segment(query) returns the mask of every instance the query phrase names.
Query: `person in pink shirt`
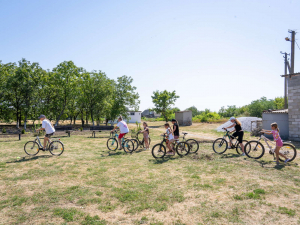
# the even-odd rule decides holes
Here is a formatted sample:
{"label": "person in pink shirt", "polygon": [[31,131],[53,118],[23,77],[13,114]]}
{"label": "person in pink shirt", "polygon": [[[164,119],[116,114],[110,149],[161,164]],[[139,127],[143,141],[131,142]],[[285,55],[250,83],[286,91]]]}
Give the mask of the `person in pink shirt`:
{"label": "person in pink shirt", "polygon": [[271,129],[273,130],[264,130],[263,128],[262,133],[273,135],[274,140],[276,143],[275,153],[276,155],[276,160],[277,166],[279,163],[279,155],[285,158],[285,162],[286,164],[289,160],[286,156],[279,152],[280,149],[283,145],[282,139],[280,137],[279,133],[279,129],[277,123],[275,123],[275,122],[271,124]]}

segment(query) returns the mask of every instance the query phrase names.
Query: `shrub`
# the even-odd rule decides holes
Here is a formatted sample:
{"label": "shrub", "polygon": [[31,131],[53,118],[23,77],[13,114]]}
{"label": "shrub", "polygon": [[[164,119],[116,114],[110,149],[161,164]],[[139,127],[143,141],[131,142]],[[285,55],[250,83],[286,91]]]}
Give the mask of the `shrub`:
{"label": "shrub", "polygon": [[83,131],[83,127],[80,127],[79,130],[82,131]]}
{"label": "shrub", "polygon": [[25,134],[26,133],[24,128],[23,130],[22,128],[21,134]]}
{"label": "shrub", "polygon": [[2,130],[2,133],[6,133],[6,129],[4,127]]}

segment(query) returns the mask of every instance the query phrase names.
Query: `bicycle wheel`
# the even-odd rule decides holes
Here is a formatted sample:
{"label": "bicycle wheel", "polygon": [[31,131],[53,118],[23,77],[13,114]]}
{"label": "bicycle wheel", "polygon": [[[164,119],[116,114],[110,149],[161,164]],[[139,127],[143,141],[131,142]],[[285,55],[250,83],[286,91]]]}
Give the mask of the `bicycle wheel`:
{"label": "bicycle wheel", "polygon": [[228,143],[225,139],[221,138],[216,139],[213,143],[213,148],[214,152],[218,154],[222,154],[226,151],[228,147]]}
{"label": "bicycle wheel", "polygon": [[118,148],[118,140],[114,138],[109,138],[107,141],[107,148],[111,151],[116,151]]}
{"label": "bicycle wheel", "polygon": [[256,141],[250,141],[244,146],[245,154],[250,158],[258,159],[260,158],[264,155],[265,151],[264,147],[260,142]]}
{"label": "bicycle wheel", "polygon": [[152,151],[152,156],[155,158],[163,158],[166,154],[166,147],[164,145],[160,144],[157,144],[153,146]]}
{"label": "bicycle wheel", "polygon": [[134,139],[129,139],[133,142],[134,146],[134,151],[136,151],[139,146],[139,144],[138,140]]}
{"label": "bicycle wheel", "polygon": [[[242,151],[242,149],[239,143],[237,143],[236,147],[236,151],[240,156],[243,152]],[[247,140],[243,140],[242,142],[244,146],[244,151],[245,149],[245,145],[249,142]],[[251,145],[248,150],[249,152],[251,149]]]}
{"label": "bicycle wheel", "polygon": [[123,146],[123,150],[127,153],[132,153],[134,150],[134,142],[128,139],[126,141],[125,139]]}
{"label": "bicycle wheel", "polygon": [[189,144],[190,149],[190,153],[197,153],[197,152],[199,149],[199,144],[196,140],[192,139],[189,139],[185,142]]}
{"label": "bicycle wheel", "polygon": [[179,142],[176,147],[176,151],[178,155],[183,156],[184,156],[188,155],[190,151],[190,147],[188,143],[186,142]]}
{"label": "bicycle wheel", "polygon": [[29,142],[25,143],[24,148],[25,153],[28,155],[32,156],[37,155],[40,149],[40,147],[38,143],[34,141],[27,141]]}
{"label": "bicycle wheel", "polygon": [[57,156],[61,155],[64,151],[64,146],[62,142],[60,141],[52,141],[49,146],[49,150],[51,154]]}
{"label": "bicycle wheel", "polygon": [[[285,156],[289,159],[290,159],[289,162],[293,161],[295,158],[297,154],[296,148],[291,144],[285,143],[284,143],[280,150],[278,151]],[[279,156],[279,160],[281,161],[285,161],[285,158],[280,155]]]}

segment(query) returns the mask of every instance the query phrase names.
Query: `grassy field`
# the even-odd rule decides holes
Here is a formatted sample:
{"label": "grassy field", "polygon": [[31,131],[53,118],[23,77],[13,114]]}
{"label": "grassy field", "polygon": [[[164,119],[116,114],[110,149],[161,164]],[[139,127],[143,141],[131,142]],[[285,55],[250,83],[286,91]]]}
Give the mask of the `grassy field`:
{"label": "grassy field", "polygon": [[[52,157],[49,152],[41,152],[35,157],[27,157],[23,150],[24,143],[34,138],[29,136],[19,141],[7,141],[0,139],[1,150],[0,169],[0,224],[178,224],[300,224],[300,196],[300,180],[298,158],[293,162],[275,168],[272,157],[268,154],[259,160],[253,160],[238,156],[234,150],[229,150],[223,155],[214,154],[210,143],[201,143],[199,153],[182,158],[176,156],[159,160],[153,158],[150,151],[144,151],[140,150],[132,154],[127,154],[123,151],[109,152],[106,147],[108,134],[102,134],[95,138],[91,138],[91,132],[84,135],[76,135],[61,138],[65,145],[65,151],[61,157]],[[189,127],[181,127],[181,131],[186,131],[192,133],[196,139],[208,141],[223,135],[214,131],[218,124],[203,124],[199,123]],[[153,144],[160,141],[159,134],[163,132],[162,122],[154,122],[149,124]],[[253,139],[246,133],[246,139]]]}

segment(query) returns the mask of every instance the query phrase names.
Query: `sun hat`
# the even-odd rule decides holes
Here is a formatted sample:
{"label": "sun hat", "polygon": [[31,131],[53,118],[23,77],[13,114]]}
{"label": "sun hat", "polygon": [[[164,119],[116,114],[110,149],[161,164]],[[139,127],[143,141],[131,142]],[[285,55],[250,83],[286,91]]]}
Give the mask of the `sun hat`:
{"label": "sun hat", "polygon": [[235,120],[235,117],[232,117],[228,120],[232,121],[230,120]]}
{"label": "sun hat", "polygon": [[46,118],[46,116],[42,114],[38,117],[38,119],[42,118]]}

